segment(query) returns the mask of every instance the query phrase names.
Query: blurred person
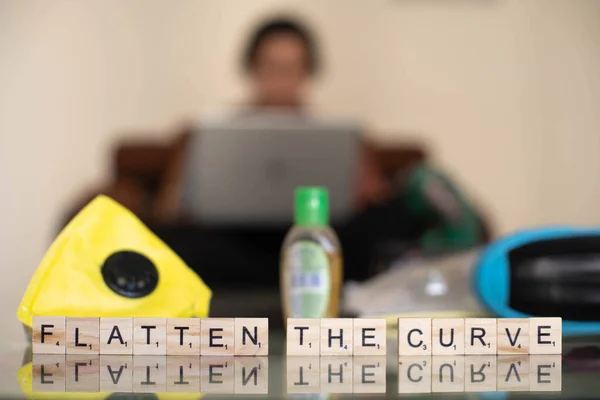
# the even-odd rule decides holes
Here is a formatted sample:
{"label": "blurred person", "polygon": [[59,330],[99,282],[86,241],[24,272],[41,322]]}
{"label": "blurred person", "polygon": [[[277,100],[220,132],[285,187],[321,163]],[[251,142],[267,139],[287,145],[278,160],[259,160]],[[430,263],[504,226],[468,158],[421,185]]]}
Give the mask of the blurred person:
{"label": "blurred person", "polygon": [[[307,27],[294,19],[281,18],[268,21],[257,28],[250,37],[242,55],[242,64],[250,89],[250,95],[246,104],[236,112],[242,115],[268,109],[277,109],[297,113],[308,113],[306,97],[311,79],[320,72],[321,62],[315,38]],[[164,180],[165,184],[154,207],[154,218],[163,221],[172,221],[180,217],[177,205],[177,194],[181,188],[181,171],[183,154],[186,146],[185,138],[177,145],[178,149]],[[356,195],[357,207],[361,207],[389,196],[389,187],[379,170],[366,142],[362,149],[360,175]]]}
{"label": "blurred person", "polygon": [[[355,195],[356,205],[355,215],[344,225],[335,227],[340,236],[345,262],[345,278],[362,280],[368,276],[367,267],[381,243],[398,242],[406,244],[406,249],[419,249],[427,251],[440,251],[468,248],[481,242],[484,238],[481,221],[476,211],[448,178],[426,165],[419,165],[391,182],[383,176],[369,145],[365,141],[361,154],[358,182]],[[183,225],[177,199],[181,189],[183,157],[186,144],[185,138],[179,144],[165,177],[154,211],[156,219],[163,223],[154,230],[211,285],[213,280],[231,279],[233,273],[244,282],[271,280],[278,283],[278,260],[280,246],[288,227],[257,229],[244,228],[206,231],[199,225]],[[312,77],[318,73],[321,66],[316,41],[309,29],[294,19],[276,19],[265,22],[250,37],[241,60],[249,82],[250,94],[249,105],[239,112],[252,113],[267,108],[277,108],[305,114],[307,89]],[[249,265],[261,267],[264,271],[256,271]]]}
{"label": "blurred person", "polygon": [[304,96],[306,92],[306,87],[311,77],[316,74],[320,66],[315,41],[307,28],[293,20],[279,19],[268,22],[261,26],[251,37],[243,55],[243,66],[248,76],[252,91],[251,104],[257,107],[273,107],[299,109],[305,105]]}

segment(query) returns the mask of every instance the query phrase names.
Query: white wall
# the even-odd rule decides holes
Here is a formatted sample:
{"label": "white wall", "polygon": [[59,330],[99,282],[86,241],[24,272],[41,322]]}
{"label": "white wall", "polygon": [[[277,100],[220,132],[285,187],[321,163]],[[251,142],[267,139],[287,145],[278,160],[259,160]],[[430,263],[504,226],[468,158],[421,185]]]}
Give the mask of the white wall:
{"label": "white wall", "polygon": [[[557,222],[600,223],[598,168],[600,122],[598,112],[600,101],[600,2],[593,0],[343,0],[316,1],[236,0],[165,1],[141,0],[36,1],[0,0],[0,247],[1,263],[0,316],[12,317],[25,287],[54,233],[58,217],[82,190],[107,178],[110,149],[124,132],[152,132],[158,139],[184,117],[241,100],[243,92],[236,65],[243,36],[260,15],[279,10],[296,10],[307,17],[321,34],[328,68],[315,91],[315,109],[364,119],[382,141],[423,140],[431,146],[437,159],[494,217],[495,226],[500,233],[531,224]],[[17,324],[7,324],[8,332],[21,332]]]}

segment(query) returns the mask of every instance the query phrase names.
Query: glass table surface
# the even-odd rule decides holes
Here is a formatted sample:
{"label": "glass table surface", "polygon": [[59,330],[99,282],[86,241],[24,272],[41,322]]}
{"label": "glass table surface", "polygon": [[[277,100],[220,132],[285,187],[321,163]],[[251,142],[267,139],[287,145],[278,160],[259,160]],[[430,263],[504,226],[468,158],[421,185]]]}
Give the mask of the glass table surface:
{"label": "glass table surface", "polygon": [[251,397],[258,398],[395,398],[399,397],[488,398],[600,398],[600,338],[564,340],[562,355],[481,356],[460,356],[398,357],[393,338],[388,342],[388,357],[288,357],[284,355],[284,336],[282,332],[271,332],[269,357],[114,356],[34,355],[24,336],[21,340],[5,341],[0,346],[0,398],[138,399],[181,399]]}

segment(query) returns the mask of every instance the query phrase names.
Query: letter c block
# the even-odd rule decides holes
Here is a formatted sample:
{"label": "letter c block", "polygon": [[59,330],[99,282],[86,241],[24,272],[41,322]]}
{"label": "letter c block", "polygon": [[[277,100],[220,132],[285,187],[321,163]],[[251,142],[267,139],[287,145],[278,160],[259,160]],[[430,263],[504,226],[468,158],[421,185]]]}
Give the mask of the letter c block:
{"label": "letter c block", "polygon": [[404,356],[427,356],[432,354],[431,343],[432,335],[432,322],[431,318],[400,318],[398,321],[398,354]]}

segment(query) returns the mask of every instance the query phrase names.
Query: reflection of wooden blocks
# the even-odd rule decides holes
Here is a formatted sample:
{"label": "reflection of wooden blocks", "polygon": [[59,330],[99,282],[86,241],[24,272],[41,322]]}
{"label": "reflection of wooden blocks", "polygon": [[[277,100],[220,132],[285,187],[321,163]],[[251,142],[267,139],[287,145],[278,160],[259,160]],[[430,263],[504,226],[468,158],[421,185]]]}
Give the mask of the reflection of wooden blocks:
{"label": "reflection of wooden blocks", "polygon": [[353,340],[354,344],[353,355],[358,356],[386,356],[386,345],[387,341],[386,336],[386,319],[361,318],[353,320],[353,329],[354,335]]}
{"label": "reflection of wooden blocks", "polygon": [[299,356],[320,355],[320,327],[321,319],[316,319],[288,318],[287,323],[286,348],[286,352],[288,356]]}
{"label": "reflection of wooden blocks", "polygon": [[506,392],[511,391],[529,391],[530,387],[529,379],[530,365],[529,367],[530,355],[498,355],[497,360],[497,390]]}
{"label": "reflection of wooden blocks", "polygon": [[66,350],[66,342],[65,335],[66,325],[65,327],[66,317],[45,317],[33,316],[32,333],[32,353],[49,354],[65,354]]}
{"label": "reflection of wooden blocks", "polygon": [[432,333],[432,322],[431,318],[400,318],[398,321],[398,354],[402,356],[409,355],[420,356],[431,355]]}
{"label": "reflection of wooden blocks", "polygon": [[460,318],[444,318],[438,319],[434,318],[432,321],[432,355],[463,355],[465,342],[464,337],[464,319]]}
{"label": "reflection of wooden blocks", "polygon": [[492,392],[497,390],[497,370],[496,355],[471,355],[465,357],[465,392]]}
{"label": "reflection of wooden blocks", "polygon": [[287,394],[302,393],[320,393],[320,358],[317,356],[288,356],[286,359],[287,392]]}
{"label": "reflection of wooden blocks", "polygon": [[562,386],[561,382],[562,378],[562,357],[559,355],[531,355],[529,360],[530,364],[530,391],[561,391]]}
{"label": "reflection of wooden blocks", "polygon": [[518,319],[505,318],[505,319],[497,319],[497,354],[528,354],[530,346],[530,334],[529,336],[530,322],[528,318]]}
{"label": "reflection of wooden blocks", "polygon": [[268,363],[268,357],[264,356],[257,357],[235,357],[234,386],[234,394],[268,394],[268,380],[269,376]]}
{"label": "reflection of wooden blocks", "polygon": [[269,329],[268,318],[235,318],[235,356],[267,356],[269,347]]}
{"label": "reflection of wooden blocks", "polygon": [[432,360],[431,356],[399,356],[398,375],[398,393],[403,394],[430,393],[431,391],[431,382],[432,376],[431,372],[432,364]]}
{"label": "reflection of wooden blocks", "polygon": [[386,393],[386,369],[387,361],[385,356],[355,356],[353,359],[353,393],[367,393],[371,394],[380,393]]}
{"label": "reflection of wooden blocks", "polygon": [[320,364],[320,383],[322,393],[352,393],[353,389],[353,357],[349,356],[327,356],[325,357],[321,357]]}
{"label": "reflection of wooden blocks", "polygon": [[65,355],[33,354],[32,361],[32,392],[64,392],[66,387],[65,382],[66,364]]}
{"label": "reflection of wooden blocks", "polygon": [[496,319],[492,318],[467,318],[465,321],[465,328],[464,332],[465,342],[465,355],[481,355],[496,354],[497,348],[497,326]]}
{"label": "reflection of wooden blocks", "polygon": [[320,324],[321,339],[320,348],[320,354],[328,356],[349,356],[353,355],[353,319],[349,318],[322,318]]}
{"label": "reflection of wooden blocks", "polygon": [[134,348],[133,353],[135,355],[166,355],[166,341],[166,318],[134,318],[133,327]]}
{"label": "reflection of wooden blocks", "polygon": [[132,392],[133,388],[133,357],[129,355],[100,355],[100,392],[117,393],[123,393]]}
{"label": "reflection of wooden blocks", "polygon": [[169,318],[167,321],[167,355],[192,355],[196,356],[200,355],[200,319],[196,318],[179,318],[175,319]]}
{"label": "reflection of wooden blocks", "polygon": [[197,356],[191,355],[193,356],[169,356],[166,358],[167,364],[167,392],[179,392],[196,393],[200,392],[200,358]]}
{"label": "reflection of wooden blocks", "polygon": [[530,318],[530,327],[529,331],[530,335],[530,346],[529,348],[530,354],[562,354],[562,318]]}
{"label": "reflection of wooden blocks", "polygon": [[99,356],[95,355],[91,356],[79,355],[66,355],[66,392],[99,392]]}
{"label": "reflection of wooden blocks", "polygon": [[133,354],[133,318],[104,318],[100,318],[100,354],[116,354],[129,355]]}
{"label": "reflection of wooden blocks", "polygon": [[92,355],[99,354],[99,318],[90,318],[66,317],[66,353],[69,354]]}
{"label": "reflection of wooden blocks", "polygon": [[163,354],[162,356],[141,355],[133,357],[133,391],[137,393],[166,392],[166,358]]}
{"label": "reflection of wooden blocks", "polygon": [[201,334],[200,338],[201,356],[233,356],[235,348],[234,333],[234,318],[206,318],[201,320]]}
{"label": "reflection of wooden blocks", "polygon": [[224,357],[202,356],[200,359],[200,385],[202,393],[209,394],[234,394],[234,370],[235,368],[234,357]]}
{"label": "reflection of wooden blocks", "polygon": [[464,356],[432,356],[432,392],[463,392],[465,385],[464,381],[465,379],[465,360]]}

